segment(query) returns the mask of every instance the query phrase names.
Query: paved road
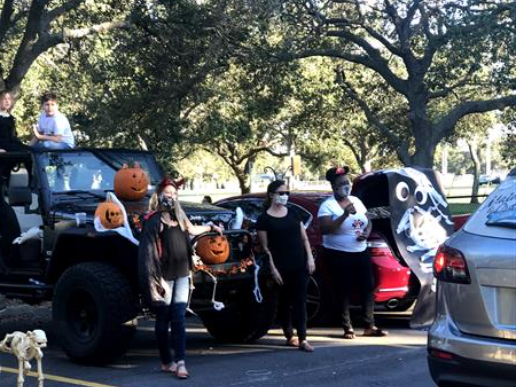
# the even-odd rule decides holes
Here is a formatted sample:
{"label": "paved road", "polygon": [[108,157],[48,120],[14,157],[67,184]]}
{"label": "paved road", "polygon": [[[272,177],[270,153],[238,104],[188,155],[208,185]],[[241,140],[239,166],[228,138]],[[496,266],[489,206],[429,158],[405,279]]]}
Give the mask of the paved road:
{"label": "paved road", "polygon": [[[336,328],[312,328],[309,333],[311,342],[316,346],[316,352],[308,354],[283,346],[284,341],[278,329],[273,330],[264,338],[252,345],[226,345],[213,341],[196,318],[188,318],[188,364],[192,377],[186,381],[176,380],[173,376],[159,372],[159,365],[151,321],[145,321],[140,324],[130,351],[116,363],[103,367],[87,367],[71,363],[55,344],[55,338],[48,320],[48,309],[41,308],[33,320],[25,318],[31,314],[27,313],[17,320],[0,316],[0,336],[14,329],[24,330],[42,328],[49,333],[50,346],[45,350],[44,369],[47,376],[45,387],[79,386],[98,387],[114,386],[119,387],[167,387],[181,383],[185,385],[218,387],[227,386],[271,387],[292,386],[398,387],[406,385],[413,387],[434,387],[427,369],[425,356],[426,333],[408,329],[406,318],[380,320],[390,331],[390,337],[381,339],[360,337],[352,341],[339,339],[340,330]],[[12,357],[2,354],[0,360],[3,369],[0,375],[0,387],[16,387],[15,369],[16,363]],[[28,376],[25,386],[37,386],[37,380],[32,376]]]}

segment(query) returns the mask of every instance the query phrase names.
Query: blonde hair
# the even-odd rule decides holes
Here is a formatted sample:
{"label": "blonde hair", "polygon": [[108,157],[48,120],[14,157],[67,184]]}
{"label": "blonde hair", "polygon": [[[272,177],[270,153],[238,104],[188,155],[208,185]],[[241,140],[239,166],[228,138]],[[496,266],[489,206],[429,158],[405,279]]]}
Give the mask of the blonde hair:
{"label": "blonde hair", "polygon": [[[174,209],[174,214],[179,224],[182,231],[187,231],[189,225],[189,221],[187,216],[180,204],[179,200],[176,199]],[[149,203],[149,211],[154,212],[163,212],[167,210],[159,203],[159,195],[155,191],[151,197]]]}

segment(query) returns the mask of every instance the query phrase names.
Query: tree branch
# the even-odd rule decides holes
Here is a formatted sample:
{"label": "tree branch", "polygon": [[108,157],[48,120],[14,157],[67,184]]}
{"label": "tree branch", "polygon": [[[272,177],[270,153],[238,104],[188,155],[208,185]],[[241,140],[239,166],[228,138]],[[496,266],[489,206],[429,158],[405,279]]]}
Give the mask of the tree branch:
{"label": "tree branch", "polygon": [[376,72],[383,77],[388,84],[401,94],[406,95],[408,91],[406,81],[400,78],[391,71],[387,65],[385,60],[381,58],[380,62],[373,61],[372,59],[364,55],[355,55],[337,50],[338,49],[310,49],[298,53],[282,55],[283,58],[288,60],[293,59],[299,59],[316,56],[338,58],[346,60],[353,63],[360,64]]}
{"label": "tree branch", "polygon": [[479,68],[478,64],[474,63],[470,68],[464,78],[460,80],[451,86],[445,86],[440,90],[428,93],[428,100],[438,98],[446,97],[456,89],[460,87],[465,86],[471,78],[471,77]]}
{"label": "tree branch", "polygon": [[275,145],[275,141],[271,141],[273,142],[266,143],[251,150],[241,156],[240,157],[237,161],[238,165],[244,162],[245,160],[250,158],[254,156],[263,151],[268,151],[266,150],[274,145]]}
{"label": "tree branch", "polygon": [[369,107],[367,103],[363,100],[353,88],[345,79],[344,70],[340,69],[337,72],[337,82],[348,96],[358,104],[366,116],[368,122],[375,126],[391,143],[399,149],[402,157],[409,157],[407,144],[402,139],[397,136],[383,123],[379,120]]}
{"label": "tree branch", "polygon": [[47,18],[50,22],[61,16],[66,13],[77,8],[83,3],[87,0],[70,0],[65,3],[59,7],[56,8],[48,12],[47,13]]}
{"label": "tree branch", "polygon": [[128,27],[131,24],[126,20],[116,20],[118,21],[113,21],[102,23],[88,27],[76,29],[65,29],[61,35],[62,42],[67,42],[67,41],[80,39],[93,34],[101,34],[115,29]]}
{"label": "tree branch", "polygon": [[464,102],[453,109],[437,123],[435,128],[437,136],[443,137],[449,134],[453,129],[456,123],[463,117],[469,114],[476,113],[482,113],[495,110],[502,110],[510,106],[516,106],[516,94],[509,96],[487,100],[471,101]]}
{"label": "tree branch", "polygon": [[352,142],[345,138],[343,138],[343,141],[346,146],[350,149],[354,156],[357,162],[362,169],[361,163],[363,161],[361,160],[361,156]]}
{"label": "tree branch", "polygon": [[264,151],[272,155],[273,156],[278,157],[282,157],[289,156],[289,153],[287,152],[274,152],[272,149],[268,148],[264,150]]}
{"label": "tree branch", "polygon": [[33,55],[34,47],[38,41],[38,34],[40,30],[40,24],[44,11],[44,9],[48,2],[48,0],[32,1],[29,11],[27,23],[22,40],[19,46],[14,59],[11,72],[6,80],[6,86],[9,90],[17,88],[32,63],[37,57]]}
{"label": "tree branch", "polygon": [[13,4],[15,0],[5,0],[0,16],[0,48],[2,45],[2,43],[8,30],[10,29],[11,25],[11,19],[14,9]]}
{"label": "tree branch", "polygon": [[[398,56],[402,56],[402,51],[392,43],[374,29],[366,24],[362,21],[357,21],[345,18],[328,18],[324,20],[328,26],[332,26],[336,28],[349,27],[358,27],[362,28],[372,37],[378,41],[392,53]],[[331,36],[331,30],[327,35]]]}
{"label": "tree branch", "polygon": [[7,87],[10,89],[18,87],[33,63],[42,53],[59,44],[72,40],[80,39],[93,34],[100,34],[109,31],[113,29],[127,27],[129,22],[125,20],[107,22],[88,27],[77,29],[66,29],[60,33],[51,35],[47,33],[41,35],[36,39],[42,8],[38,14],[31,9],[26,33],[16,55],[10,74],[6,81]]}

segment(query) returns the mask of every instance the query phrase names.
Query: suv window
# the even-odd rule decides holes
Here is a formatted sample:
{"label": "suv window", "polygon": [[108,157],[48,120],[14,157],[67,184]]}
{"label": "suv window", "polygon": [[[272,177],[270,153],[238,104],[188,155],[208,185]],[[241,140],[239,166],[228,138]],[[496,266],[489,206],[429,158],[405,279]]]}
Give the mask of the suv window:
{"label": "suv window", "polygon": [[516,239],[516,176],[513,175],[508,177],[485,201],[477,211],[473,214],[464,227],[464,231],[474,234],[498,238]]}
{"label": "suv window", "polygon": [[157,184],[161,177],[158,167],[153,160],[146,153],[130,152],[123,152],[92,150],[78,151],[61,152],[57,151],[49,151],[41,154],[40,158],[50,190],[54,193],[58,193],[73,190],[112,190],[115,172],[125,163],[139,162],[140,166],[148,173],[151,186]]}

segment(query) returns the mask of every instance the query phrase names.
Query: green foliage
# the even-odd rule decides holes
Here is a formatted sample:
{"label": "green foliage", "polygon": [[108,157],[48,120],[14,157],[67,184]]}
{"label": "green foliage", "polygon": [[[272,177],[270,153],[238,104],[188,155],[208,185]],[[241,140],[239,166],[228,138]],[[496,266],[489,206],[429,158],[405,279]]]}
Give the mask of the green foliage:
{"label": "green foliage", "polygon": [[[503,165],[510,169],[516,167],[516,120],[509,121],[507,126],[504,130],[500,148],[500,152]],[[513,110],[510,115],[509,113],[506,118],[516,118],[516,114]]]}
{"label": "green foliage", "polygon": [[[335,58],[345,64],[340,81],[346,93],[364,112],[370,125],[395,149],[403,163],[410,165],[432,166],[435,148],[442,139],[453,135],[456,122],[466,115],[494,110],[516,105],[515,88],[516,31],[514,25],[516,6],[515,2],[496,2],[477,0],[458,2],[454,0],[377,2],[361,0],[330,1],[283,2],[282,15],[287,25],[283,29],[284,37],[281,51],[277,54],[286,60],[318,56]],[[359,83],[351,80],[355,76]]]}

